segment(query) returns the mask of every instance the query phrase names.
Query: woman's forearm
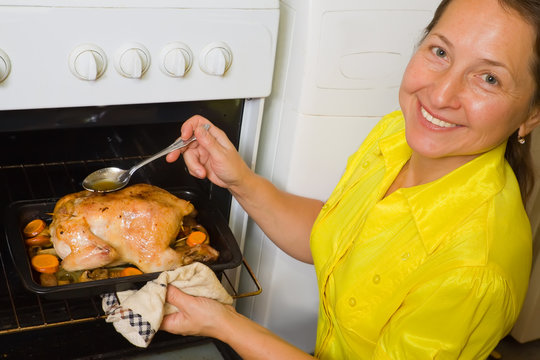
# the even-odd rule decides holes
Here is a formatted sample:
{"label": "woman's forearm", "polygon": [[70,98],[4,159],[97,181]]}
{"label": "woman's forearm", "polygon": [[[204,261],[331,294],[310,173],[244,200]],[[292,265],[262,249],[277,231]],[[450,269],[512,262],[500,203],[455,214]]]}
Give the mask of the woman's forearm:
{"label": "woman's forearm", "polygon": [[218,339],[232,347],[243,359],[310,359],[309,355],[288,343],[266,329],[237,312],[232,306],[224,305],[215,300],[204,297],[199,297],[188,295],[174,286],[168,285],[166,301],[178,308],[178,312],[166,315],[161,324],[160,329],[175,334],[190,335],[212,337]]}
{"label": "woman's forearm", "polygon": [[293,360],[300,359],[313,359],[313,357],[285,341],[265,328],[232,310],[228,315],[228,319],[223,322],[219,332],[215,337],[231,346],[244,360],[256,359],[261,360],[270,359],[268,360],[283,359]]}
{"label": "woman's forearm", "polygon": [[241,185],[231,187],[230,191],[244,209],[274,243],[289,255],[299,260],[309,263],[313,262],[309,245],[309,240],[312,226],[323,205],[321,201],[294,195],[280,190],[267,180],[257,174],[251,173],[245,177]]}

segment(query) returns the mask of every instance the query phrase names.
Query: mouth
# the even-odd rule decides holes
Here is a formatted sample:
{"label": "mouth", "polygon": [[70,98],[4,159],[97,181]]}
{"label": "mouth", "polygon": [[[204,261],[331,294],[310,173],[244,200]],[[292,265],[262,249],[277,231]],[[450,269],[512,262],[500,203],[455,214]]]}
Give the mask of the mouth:
{"label": "mouth", "polygon": [[421,113],[426,120],[430,123],[434,125],[439,127],[448,128],[457,127],[458,125],[450,123],[444,121],[434,117],[429,113],[422,106],[421,108]]}

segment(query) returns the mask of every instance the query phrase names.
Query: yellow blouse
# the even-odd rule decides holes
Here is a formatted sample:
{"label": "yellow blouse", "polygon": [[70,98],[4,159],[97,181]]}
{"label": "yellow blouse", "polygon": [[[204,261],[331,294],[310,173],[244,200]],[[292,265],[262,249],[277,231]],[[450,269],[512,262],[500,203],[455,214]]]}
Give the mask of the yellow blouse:
{"label": "yellow blouse", "polygon": [[383,199],[386,191],[412,153],[405,140],[403,115],[399,111],[388,115],[375,127],[358,151],[350,158],[344,175],[316,220],[311,236],[311,245],[320,292],[320,302],[316,355],[320,359],[485,359],[501,338],[509,332],[517,317],[526,293],[532,257],[530,225],[522,204],[519,188],[513,172],[504,158],[505,144],[485,153],[440,179],[424,185],[400,189]]}

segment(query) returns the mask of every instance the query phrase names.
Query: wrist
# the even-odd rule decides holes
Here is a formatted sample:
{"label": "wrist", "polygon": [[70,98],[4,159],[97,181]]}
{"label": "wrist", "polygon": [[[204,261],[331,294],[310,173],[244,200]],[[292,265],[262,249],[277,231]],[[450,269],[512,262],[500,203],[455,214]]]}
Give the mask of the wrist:
{"label": "wrist", "polygon": [[244,171],[242,171],[242,175],[238,177],[238,180],[228,186],[228,189],[234,197],[238,199],[245,198],[249,196],[256,185],[252,185],[257,181],[258,175],[253,172],[246,165]]}
{"label": "wrist", "polygon": [[234,342],[234,339],[238,332],[237,327],[243,316],[237,313],[235,309],[231,307],[226,307],[222,314],[214,324],[215,324],[211,334],[208,335],[230,345],[230,342]]}

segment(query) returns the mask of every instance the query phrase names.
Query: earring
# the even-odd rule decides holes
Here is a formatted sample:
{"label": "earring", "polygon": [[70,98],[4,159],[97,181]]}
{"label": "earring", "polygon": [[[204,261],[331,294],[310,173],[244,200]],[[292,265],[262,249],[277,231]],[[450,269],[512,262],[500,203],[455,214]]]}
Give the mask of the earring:
{"label": "earring", "polygon": [[519,144],[523,145],[524,144],[526,143],[526,139],[523,137],[519,135],[518,135],[517,139]]}

